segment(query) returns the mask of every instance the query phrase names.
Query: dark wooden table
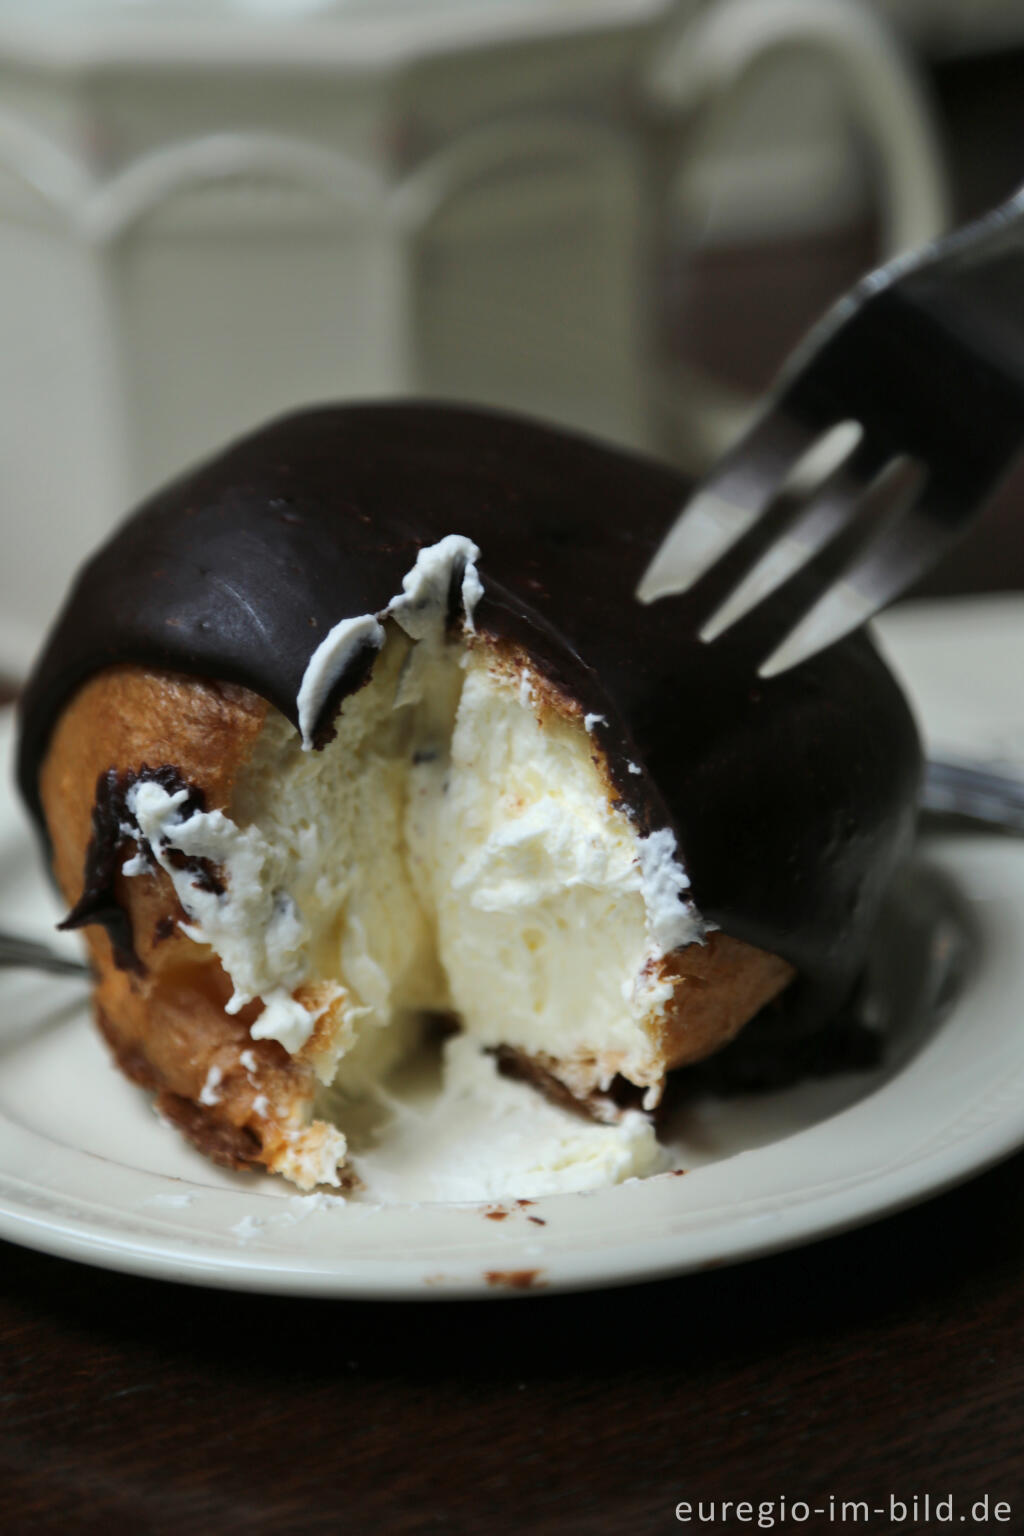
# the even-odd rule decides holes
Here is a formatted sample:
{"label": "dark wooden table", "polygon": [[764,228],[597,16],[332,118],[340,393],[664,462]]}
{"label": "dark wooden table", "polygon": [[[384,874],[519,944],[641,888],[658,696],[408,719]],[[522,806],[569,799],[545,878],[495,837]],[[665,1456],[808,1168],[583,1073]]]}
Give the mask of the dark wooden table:
{"label": "dark wooden table", "polygon": [[[673,1510],[683,1500],[802,1500],[827,1510],[830,1495],[888,1510],[890,1497],[954,1496],[959,1514],[983,1497],[1011,1504],[1014,1522],[969,1529],[1024,1531],[1024,1472],[1020,1418],[1024,1397],[1024,1155],[965,1186],[884,1222],[785,1255],[656,1285],[583,1295],[475,1303],[359,1304],[238,1296],[125,1278],[4,1246],[0,1287],[0,1525],[8,1532],[299,1533],[621,1533],[758,1529],[727,1517],[716,1526],[678,1525]],[[825,1517],[776,1529],[829,1530]],[[866,1529],[897,1530],[885,1516]]]}
{"label": "dark wooden table", "polygon": [[[949,1528],[934,1518],[936,1500],[954,1497],[953,1526],[1024,1533],[1024,1360],[1024,1153],[956,1190],[875,1225],[783,1255],[661,1284],[569,1297],[406,1305],[298,1301],[195,1290],[119,1276],[0,1244],[0,1533],[347,1533],[642,1533],[682,1529],[822,1531],[838,1525],[841,1500],[867,1500],[871,1531]],[[1024,175],[1019,119],[1024,60],[950,66],[937,79],[965,212],[999,197]],[[1024,480],[1017,480],[932,588],[1024,586],[1024,542],[1019,533]],[[805,1521],[780,1516],[781,1499],[826,1511]],[[697,1518],[708,1501],[735,1501],[712,1525]],[[913,1522],[913,1497],[932,1496],[933,1520]],[[972,1505],[988,1498],[989,1519],[971,1522]],[[688,1526],[674,1519],[677,1503],[694,1505]],[[774,1501],[758,1526],[758,1502]]]}

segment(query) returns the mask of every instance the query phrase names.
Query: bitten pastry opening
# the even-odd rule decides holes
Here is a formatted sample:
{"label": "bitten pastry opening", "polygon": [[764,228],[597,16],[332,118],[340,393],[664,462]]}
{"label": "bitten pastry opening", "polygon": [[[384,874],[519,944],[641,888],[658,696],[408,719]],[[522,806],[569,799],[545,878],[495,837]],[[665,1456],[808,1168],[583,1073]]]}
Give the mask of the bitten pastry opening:
{"label": "bitten pastry opening", "polygon": [[[137,712],[137,736],[114,752],[120,795],[113,848],[117,900],[129,917],[138,965],[118,964],[98,938],[100,1020],[119,1057],[140,1052],[172,1118],[210,1154],[234,1165],[262,1164],[306,1188],[359,1177],[345,1125],[365,1126],[367,1101],[381,1102],[390,1075],[415,1051],[431,1019],[451,1021],[435,1125],[457,1121],[474,1097],[499,1117],[502,1095],[530,1093],[509,1077],[529,1080],[592,1118],[538,1153],[527,1187],[488,1192],[531,1194],[588,1186],[655,1170],[661,1156],[648,1115],[659,1101],[668,1070],[723,1045],[793,974],[787,962],[711,931],[695,908],[670,829],[641,832],[618,796],[590,716],[551,685],[513,644],[489,641],[473,628],[476,546],[451,537],[422,552],[401,593],[380,614],[344,619],[314,651],[298,697],[300,730],[264,701],[239,700],[221,696],[218,729],[235,742],[229,782],[218,785],[193,764],[206,725],[196,702],[205,684],[148,673],[148,683],[196,695],[169,743],[155,714]],[[95,678],[64,713],[44,770],[43,793],[49,814],[98,708],[118,713],[102,690],[125,687],[124,670]],[[634,1085],[637,1108],[620,1109],[615,1084]],[[356,673],[364,680],[335,707],[331,696]],[[250,1138],[248,1149],[216,1135],[219,1126]],[[97,863],[95,818],[86,864]],[[96,922],[95,904],[71,919]]]}
{"label": "bitten pastry opening", "polygon": [[[153,1094],[158,1110],[209,1156],[232,1167],[273,1169],[305,1187],[362,1183],[368,1199],[513,1198],[596,1186],[659,1167],[653,1113],[669,1071],[715,1053],[797,976],[800,982],[751,1048],[772,1059],[784,1029],[831,1031],[860,976],[889,878],[912,840],[922,753],[907,702],[866,635],[852,635],[798,667],[765,681],[756,675],[765,640],[757,614],[708,645],[700,640],[708,594],[700,589],[641,606],[635,587],[692,487],[668,466],[525,418],[412,400],[320,406],[268,423],[150,496],[79,571],[22,697],[18,781],[94,963],[96,1020],[124,1072]],[[796,622],[807,598],[797,578],[778,598]]]}

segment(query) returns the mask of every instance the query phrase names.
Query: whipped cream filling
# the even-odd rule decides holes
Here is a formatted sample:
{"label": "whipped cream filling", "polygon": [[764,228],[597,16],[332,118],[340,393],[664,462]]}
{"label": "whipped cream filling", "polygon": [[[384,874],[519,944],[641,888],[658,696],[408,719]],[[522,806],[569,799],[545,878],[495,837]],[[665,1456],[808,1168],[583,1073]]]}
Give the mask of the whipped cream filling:
{"label": "whipped cream filling", "polygon": [[384,643],[385,633],[382,623],[373,614],[344,619],[334,626],[314,652],[303,676],[297,696],[297,714],[303,749],[312,751],[315,728],[334,684],[347,672],[358,655],[368,648],[378,652]]}
{"label": "whipped cream filling", "polygon": [[[398,594],[381,613],[342,620],[312,654],[299,694],[301,744],[285,718],[270,710],[252,759],[239,773],[229,812],[187,810],[188,792],[140,779],[126,798],[143,850],[122,867],[128,876],[158,865],[173,883],[189,939],[211,947],[232,981],[231,1014],[258,998],[264,1005],[250,1032],[304,1058],[345,1103],[373,1098],[420,1039],[423,1014],[453,1012],[465,1032],[447,1060],[437,1113],[447,1123],[485,1124],[487,1104],[542,1103],[533,1089],[497,1078],[491,1051],[499,1045],[556,1063],[563,1081],[580,1096],[608,1088],[620,1072],[656,1099],[664,1072],[658,1026],[676,983],[656,963],[674,948],[704,939],[705,926],[688,895],[689,884],[670,828],[643,837],[611,796],[594,754],[594,718],[578,719],[548,703],[543,682],[474,641],[473,612],[482,592],[475,544],[455,534],[422,551]],[[519,1194],[586,1187],[654,1170],[657,1144],[645,1116],[625,1116],[615,1125],[588,1125],[545,1102],[547,1152],[518,1156]],[[333,740],[319,752],[308,751],[324,702],[358,651],[369,643],[377,654],[370,682],[344,700]],[[454,586],[464,609],[462,642],[445,632]],[[329,1162],[345,1155],[340,1133],[325,1149],[320,1181],[337,1182]],[[473,1187],[496,1194],[504,1176],[495,1171]],[[196,860],[216,866],[218,881],[197,879]],[[393,1130],[408,1141],[404,1119]]]}
{"label": "whipped cream filling", "polygon": [[[154,861],[169,877],[187,920],[178,926],[196,943],[209,945],[219,957],[235,988],[225,1010],[232,1015],[258,997],[265,1007],[252,1028],[253,1039],[274,1038],[293,1054],[304,1046],[318,1018],[294,999],[293,992],[306,979],[308,929],[291,895],[281,885],[282,858],[256,826],[241,828],[220,811],[181,813],[189,790],[168,791],[155,781],[141,779],[129,789],[125,803]],[[212,862],[227,873],[226,890],[218,893],[197,880],[193,869],[183,867],[179,856]],[[122,865],[123,874],[141,874],[149,865],[138,855]]]}
{"label": "whipped cream filling", "polygon": [[471,1036],[461,1034],[444,1045],[440,1088],[430,1083],[427,1062],[411,1064],[371,1090],[359,1104],[342,1096],[324,1101],[339,1121],[351,1126],[350,1151],[370,1199],[384,1203],[441,1200],[486,1201],[581,1192],[660,1172],[669,1167],[670,1157],[659,1144],[648,1115],[629,1110],[615,1126],[589,1122],[549,1102],[528,1085],[500,1075],[493,1056],[481,1051]]}
{"label": "whipped cream filling", "polygon": [[462,566],[460,589],[465,627],[473,633],[473,612],[484,590],[475,564],[481,552],[472,541],[460,535],[449,535],[437,543],[421,550],[413,568],[403,577],[403,589],[381,612],[342,619],[313,651],[301,682],[297,697],[298,720],[304,750],[312,750],[315,727],[331,691],[361,652],[368,648],[379,651],[385,640],[384,620],[392,616],[412,639],[422,640],[432,637],[446,612],[453,573]]}
{"label": "whipped cream filling", "polygon": [[664,955],[680,947],[703,940],[707,927],[685,894],[690,889],[690,879],[679,862],[676,837],[670,828],[660,828],[639,841],[639,860],[643,893],[649,932],[656,954]]}

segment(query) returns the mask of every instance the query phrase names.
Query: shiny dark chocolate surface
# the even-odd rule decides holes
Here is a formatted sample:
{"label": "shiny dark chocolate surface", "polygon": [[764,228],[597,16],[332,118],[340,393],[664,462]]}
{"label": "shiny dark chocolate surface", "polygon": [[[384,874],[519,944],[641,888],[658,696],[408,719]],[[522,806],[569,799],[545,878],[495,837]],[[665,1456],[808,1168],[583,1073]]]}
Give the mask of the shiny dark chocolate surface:
{"label": "shiny dark chocolate surface", "polygon": [[603,721],[594,728],[622,798],[642,831],[673,826],[699,909],[727,932],[788,957],[813,983],[840,990],[856,970],[885,880],[909,836],[919,768],[916,729],[893,679],[866,638],[858,635],[789,673],[766,681],[755,675],[767,638],[758,613],[709,647],[695,638],[714,594],[702,589],[643,608],[633,597],[635,585],[689,489],[668,467],[527,420],[456,407],[378,404],[313,410],[276,421],[152,497],[82,569],[24,696],[20,764],[22,792],[38,817],[37,776],[60,708],[84,679],[111,663],[131,662],[244,684],[296,721],[296,695],[311,653],[339,619],[384,609],[422,548],[454,532],[477,542],[485,591],[474,616],[479,632],[525,646],[539,670]]}

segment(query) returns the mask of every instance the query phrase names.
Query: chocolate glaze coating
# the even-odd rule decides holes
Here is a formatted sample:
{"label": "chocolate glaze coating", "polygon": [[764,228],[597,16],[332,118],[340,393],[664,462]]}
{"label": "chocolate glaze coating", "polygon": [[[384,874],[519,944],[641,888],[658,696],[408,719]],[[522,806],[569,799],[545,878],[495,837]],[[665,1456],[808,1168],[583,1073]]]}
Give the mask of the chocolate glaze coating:
{"label": "chocolate glaze coating", "polygon": [[915,728],[898,687],[865,636],[855,636],[789,673],[761,681],[755,668],[798,598],[798,582],[768,616],[756,613],[709,647],[695,638],[715,596],[709,584],[644,608],[632,597],[636,583],[689,489],[683,477],[657,463],[518,418],[462,408],[398,403],[322,408],[284,418],[257,432],[154,496],[114,534],[80,573],[23,697],[19,772],[23,793],[38,818],[38,773],[57,714],[81,681],[111,663],[131,662],[244,684],[296,722],[296,697],[310,654],[340,618],[381,610],[396,595],[420,548],[454,532],[478,543],[484,592],[474,615],[479,632],[524,646],[541,672],[603,722],[594,727],[623,803],[643,832],[671,825],[700,911],[730,934],[785,956],[821,991],[841,993],[857,971],[882,889],[911,829],[920,758]]}

